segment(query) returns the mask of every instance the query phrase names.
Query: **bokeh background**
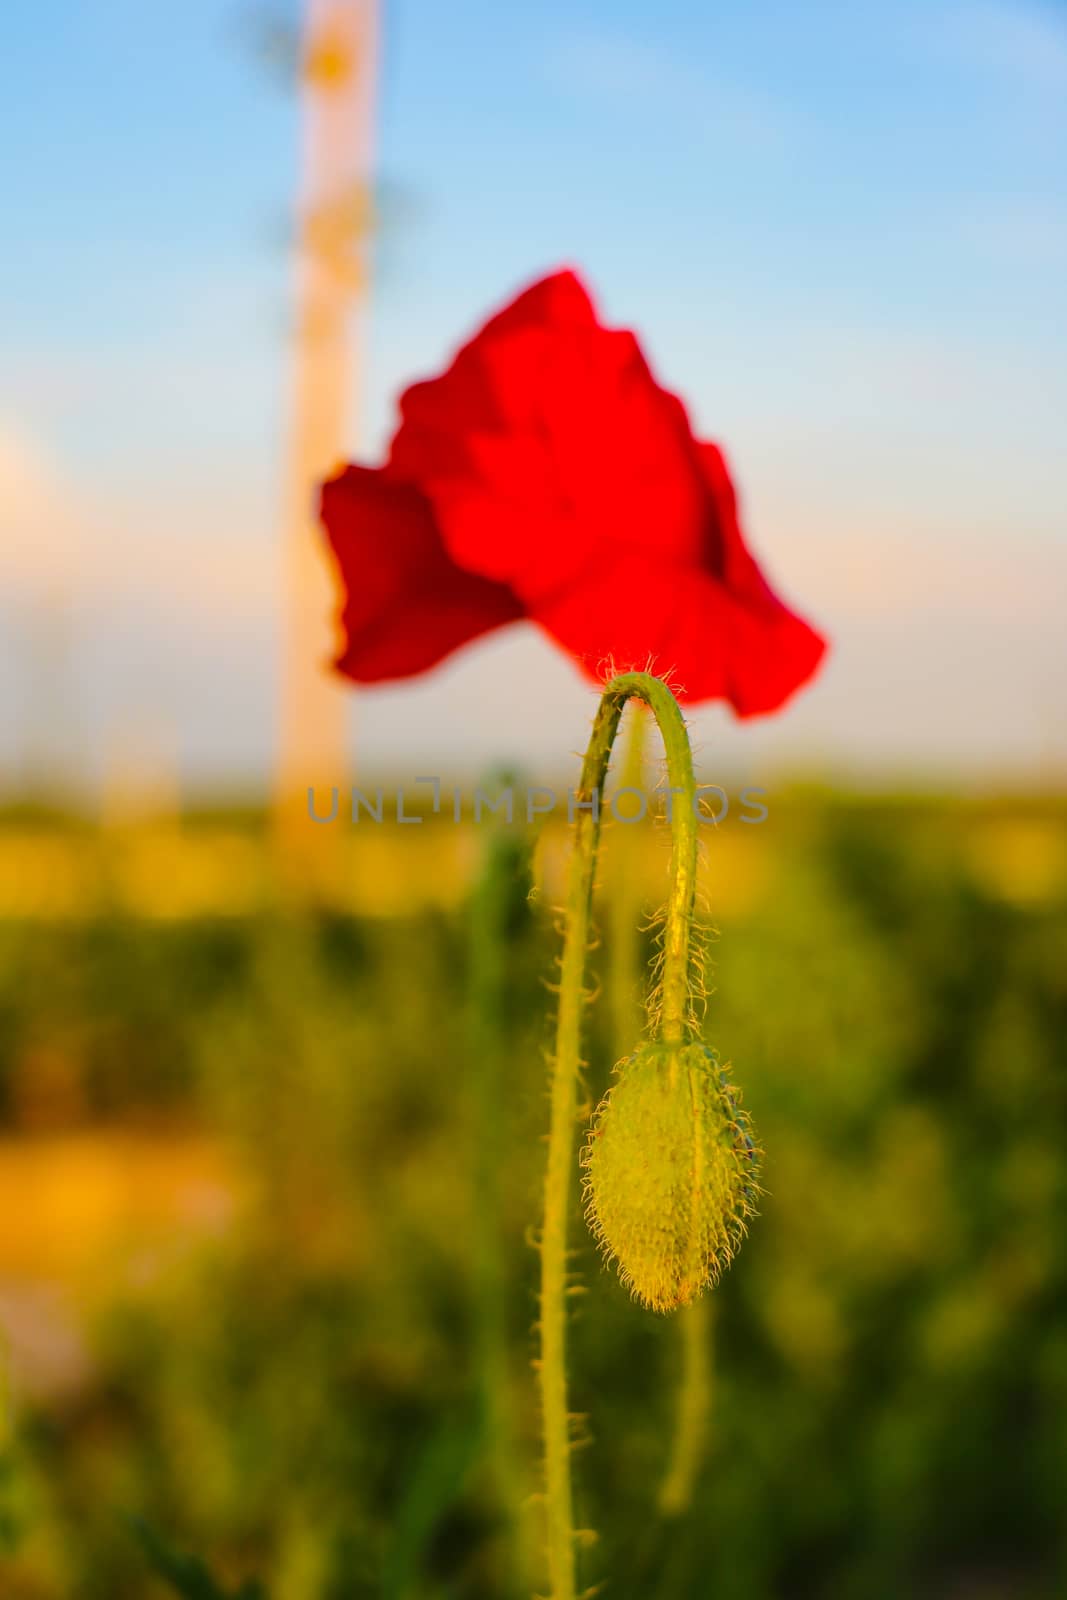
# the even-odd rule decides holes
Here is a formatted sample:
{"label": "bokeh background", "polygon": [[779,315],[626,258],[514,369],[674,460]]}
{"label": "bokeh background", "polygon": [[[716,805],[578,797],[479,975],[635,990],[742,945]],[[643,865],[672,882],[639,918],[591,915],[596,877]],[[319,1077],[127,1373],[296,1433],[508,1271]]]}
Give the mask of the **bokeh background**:
{"label": "bokeh background", "polygon": [[[0,258],[0,1593],[13,1600],[471,1600],[527,1592],[515,1553],[536,1545],[535,1255],[557,904],[568,831],[561,818],[534,829],[429,816],[418,826],[312,828],[293,801],[307,783],[357,781],[392,793],[424,773],[471,785],[500,766],[566,789],[593,700],[572,666],[525,626],[475,645],[423,681],[344,695],[318,671],[330,649],[332,600],[312,566],[306,484],[343,452],[377,459],[399,386],[436,368],[486,313],[539,271],[579,265],[608,319],[637,328],[664,383],[729,452],[754,548],[834,652],[818,682],[778,717],[740,726],[718,707],[693,716],[700,775],[736,801],[706,836],[704,887],[714,930],[706,1036],[731,1060],[767,1150],[764,1214],[712,1303],[707,1451],[685,1517],[656,1508],[670,1452],[678,1368],[678,1328],[632,1306],[577,1224],[573,1396],[589,1442],[577,1455],[581,1517],[600,1542],[582,1557],[609,1594],[726,1600],[1051,1600],[1067,1590],[1067,744],[1061,598],[1066,578],[1067,23],[1061,6],[1031,3],[19,5],[4,15],[0,142],[7,247]],[[632,1026],[643,954],[632,933],[662,894],[663,829],[608,827],[588,1093],[607,1083]],[[766,790],[768,820],[742,823],[736,798],[747,784]]]}

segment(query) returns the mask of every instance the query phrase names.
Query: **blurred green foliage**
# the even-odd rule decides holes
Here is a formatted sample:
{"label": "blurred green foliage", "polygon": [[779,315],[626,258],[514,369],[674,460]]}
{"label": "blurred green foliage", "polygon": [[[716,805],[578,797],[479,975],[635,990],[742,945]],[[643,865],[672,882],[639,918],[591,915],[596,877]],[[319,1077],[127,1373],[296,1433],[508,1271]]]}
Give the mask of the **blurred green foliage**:
{"label": "blurred green foliage", "polygon": [[[22,1383],[15,1439],[0,1451],[1,1493],[17,1492],[18,1516],[1,1514],[0,1592],[14,1600],[165,1600],[166,1594],[270,1594],[270,1600],[487,1600],[510,1593],[513,1533],[492,1486],[479,1360],[485,1257],[476,1246],[489,1092],[499,1225],[509,1413],[530,1492],[536,1487],[537,1418],[532,1374],[535,1260],[526,1235],[538,1212],[554,929],[550,910],[514,873],[517,903],[507,918],[505,1054],[495,1093],[471,1064],[469,904],[375,918],[276,900],[229,915],[147,920],[107,906],[79,918],[0,921],[0,1097],[5,1147],[31,1147],[57,1127],[203,1137],[232,1175],[230,1206],[212,1226],[166,1235],[132,1261],[106,1252],[72,1292],[88,1353],[70,1382]],[[668,1322],[633,1306],[575,1221],[586,1294],[576,1303],[571,1354],[572,1401],[590,1420],[578,1463],[579,1522],[599,1531],[584,1572],[624,1597],[733,1600],[1048,1600],[1067,1591],[1063,1496],[1067,1458],[1067,888],[1064,814],[792,796],[762,828],[711,836],[708,885],[715,924],[706,1037],[732,1065],[766,1152],[762,1215],[715,1297],[711,1447],[689,1518],[664,1524],[654,1506],[668,1445],[677,1345]],[[590,1095],[608,1083],[612,1007],[590,1011]],[[26,1226],[47,1200],[26,1194]]]}

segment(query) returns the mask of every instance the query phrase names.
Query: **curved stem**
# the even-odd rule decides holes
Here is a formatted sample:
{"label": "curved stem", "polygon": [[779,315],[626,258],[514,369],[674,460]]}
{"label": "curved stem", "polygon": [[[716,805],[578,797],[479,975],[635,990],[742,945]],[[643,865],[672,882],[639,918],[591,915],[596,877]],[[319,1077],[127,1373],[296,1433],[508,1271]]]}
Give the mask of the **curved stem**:
{"label": "curved stem", "polygon": [[[640,974],[643,965],[640,926],[645,904],[644,864],[645,829],[636,821],[614,828],[608,858],[608,878],[610,923],[608,948],[613,1050],[616,1062],[631,1053],[643,1016]],[[645,794],[645,755],[650,719],[643,702],[633,701],[622,721],[624,748],[619,774],[622,788]]]}
{"label": "curved stem", "polygon": [[[670,1331],[677,1343],[681,1376],[676,1394],[668,1462],[659,1491],[659,1508],[664,1516],[676,1517],[688,1508],[704,1453],[712,1381],[711,1308],[708,1298],[699,1298],[675,1313]],[[639,828],[626,827],[613,839],[609,859],[611,870],[611,994],[614,1012],[614,1048],[617,1059],[629,1054],[639,1018],[638,975],[641,964],[638,929],[642,904],[641,869],[643,854]],[[648,715],[643,704],[635,701],[623,718],[624,751],[620,775],[623,787],[644,791]]]}
{"label": "curved stem", "polygon": [[574,1535],[570,1462],[570,1431],[565,1366],[567,1241],[585,967],[600,828],[600,810],[611,751],[624,705],[632,696],[645,702],[655,715],[663,738],[671,793],[668,809],[672,831],[671,883],[664,932],[659,1032],[666,1042],[682,1041],[690,1030],[690,948],[698,843],[695,784],[689,740],[680,708],[666,685],[648,673],[625,673],[612,679],[603,692],[574,798],[576,833],[568,874],[565,933],[551,1093],[550,1125],[541,1244],[540,1352],[539,1370],[543,1421],[548,1562],[552,1600],[575,1600]]}

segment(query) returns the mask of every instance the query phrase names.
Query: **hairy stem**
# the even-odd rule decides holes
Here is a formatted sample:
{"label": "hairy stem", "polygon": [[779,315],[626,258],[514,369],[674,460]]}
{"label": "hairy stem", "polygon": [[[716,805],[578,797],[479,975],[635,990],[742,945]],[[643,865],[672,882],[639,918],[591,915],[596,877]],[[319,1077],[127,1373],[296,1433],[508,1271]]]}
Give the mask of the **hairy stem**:
{"label": "hairy stem", "polygon": [[585,972],[604,783],[623,708],[630,697],[644,701],[656,716],[665,748],[671,796],[672,859],[664,935],[659,1030],[664,1041],[682,1041],[690,1032],[690,950],[698,842],[695,785],[689,740],[679,706],[665,683],[646,673],[624,673],[612,679],[603,691],[574,799],[575,839],[569,868],[556,1042],[550,1094],[550,1125],[541,1244],[540,1349],[539,1369],[543,1423],[548,1564],[552,1600],[575,1600],[576,1586],[566,1362],[567,1223],[569,1215]]}
{"label": "hairy stem", "polygon": [[[702,1297],[676,1312],[670,1332],[677,1345],[679,1374],[667,1464],[658,1495],[662,1515],[676,1517],[688,1508],[705,1449],[712,1377],[712,1319],[710,1302]],[[618,1060],[629,1052],[641,1013],[639,973],[641,964],[638,924],[642,909],[641,870],[643,837],[637,826],[627,826],[613,835],[610,853],[610,982],[615,1056]],[[620,776],[622,788],[644,792],[646,777],[647,714],[644,706],[635,701],[624,716],[624,753]]]}
{"label": "hairy stem", "polygon": [[[626,821],[613,830],[608,854],[609,930],[609,994],[612,1011],[612,1032],[615,1060],[630,1054],[643,1019],[642,970],[640,926],[644,905],[642,866],[646,832],[639,823]],[[650,719],[642,702],[632,702],[623,720],[623,756],[620,773],[620,788],[645,793],[646,764],[645,757]],[[629,819],[629,806],[623,814]]]}

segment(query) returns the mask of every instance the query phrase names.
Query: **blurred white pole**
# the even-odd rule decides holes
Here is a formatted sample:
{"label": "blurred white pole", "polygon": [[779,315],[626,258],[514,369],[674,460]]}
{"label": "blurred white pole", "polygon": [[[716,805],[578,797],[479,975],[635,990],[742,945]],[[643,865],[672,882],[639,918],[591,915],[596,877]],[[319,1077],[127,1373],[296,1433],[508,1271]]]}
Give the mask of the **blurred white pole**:
{"label": "blurred white pole", "polygon": [[349,693],[331,675],[337,601],[324,540],[316,520],[317,485],[341,461],[352,432],[351,404],[356,366],[351,315],[366,286],[365,237],[370,223],[372,148],[378,40],[378,0],[306,0],[300,68],[303,130],[299,205],[292,408],[286,500],[286,559],[275,809],[284,834],[291,839],[324,830],[306,828],[306,793],[309,786],[326,787],[345,779]]}

